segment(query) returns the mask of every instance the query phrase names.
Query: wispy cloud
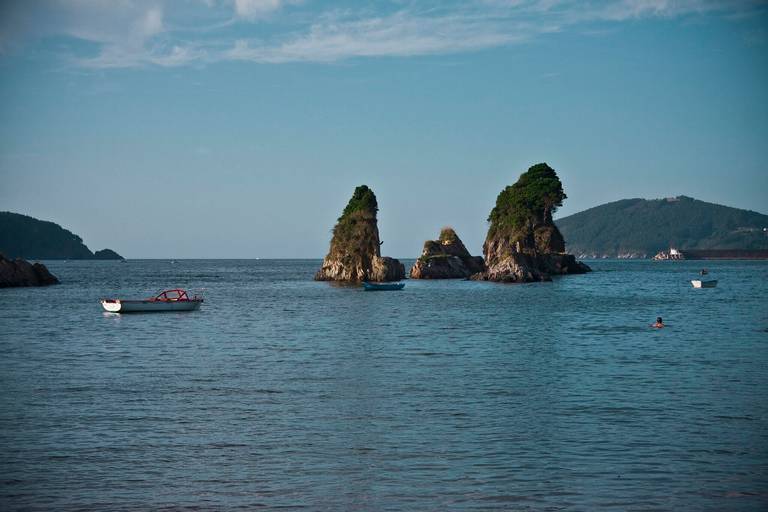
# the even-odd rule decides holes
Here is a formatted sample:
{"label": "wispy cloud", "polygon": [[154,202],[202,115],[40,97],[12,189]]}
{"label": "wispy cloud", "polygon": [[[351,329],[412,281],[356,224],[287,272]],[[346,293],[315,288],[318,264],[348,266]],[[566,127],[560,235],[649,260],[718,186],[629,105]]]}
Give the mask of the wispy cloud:
{"label": "wispy cloud", "polygon": [[739,1],[697,0],[624,0],[603,5],[594,5],[586,14],[596,19],[619,21],[649,17],[673,17],[695,13],[703,13],[731,8],[737,9],[750,2],[743,0]]}
{"label": "wispy cloud", "polygon": [[463,52],[521,42],[540,29],[534,29],[526,23],[506,23],[481,15],[445,15],[432,17],[401,11],[388,16],[351,19],[347,17],[331,16],[320,22],[311,25],[307,32],[292,36],[279,43],[261,43],[253,40],[239,39],[230,50],[224,52],[223,56],[228,59],[273,63],[300,61],[328,62],[355,57],[376,57],[387,56],[398,57]]}
{"label": "wispy cloud", "polygon": [[281,8],[283,4],[283,0],[234,0],[235,12],[237,16],[245,19],[252,20],[260,18]]}
{"label": "wispy cloud", "polygon": [[275,41],[241,38],[236,40],[233,47],[219,55],[225,59],[246,60],[261,63],[278,63],[303,61],[326,62],[358,57],[400,57],[467,52],[525,42],[548,33],[558,32],[577,25],[598,22],[615,23],[632,19],[659,17],[671,18],[710,12],[734,13],[755,3],[709,0],[623,0],[614,2],[575,0],[480,0],[468,5],[457,5],[452,8],[418,8],[421,3],[411,4],[388,16],[367,15],[358,17],[348,12],[327,14],[323,20],[311,24],[306,30]]}
{"label": "wispy cloud", "polygon": [[118,45],[104,46],[97,56],[88,58],[78,58],[73,60],[77,65],[87,68],[115,68],[138,67],[151,64],[163,67],[176,67],[194,63],[199,63],[207,60],[208,55],[205,49],[192,46],[183,46],[173,45],[169,47],[162,45],[157,45],[150,48],[142,47],[135,48],[130,46],[126,47]]}
{"label": "wispy cloud", "polygon": [[96,55],[72,58],[77,65],[92,68],[137,67],[151,65],[169,67],[232,60],[260,63],[329,62],[362,57],[401,57],[468,52],[511,45],[533,40],[549,33],[581,27],[580,31],[605,30],[624,21],[651,18],[670,18],[714,14],[734,18],[765,8],[765,2],[758,0],[479,0],[471,2],[415,0],[379,5],[379,10],[324,10],[321,5],[295,0],[188,0],[183,3],[158,0],[50,0],[46,2],[26,2],[0,7],[0,50],[7,52],[15,40],[63,35],[96,44]]}

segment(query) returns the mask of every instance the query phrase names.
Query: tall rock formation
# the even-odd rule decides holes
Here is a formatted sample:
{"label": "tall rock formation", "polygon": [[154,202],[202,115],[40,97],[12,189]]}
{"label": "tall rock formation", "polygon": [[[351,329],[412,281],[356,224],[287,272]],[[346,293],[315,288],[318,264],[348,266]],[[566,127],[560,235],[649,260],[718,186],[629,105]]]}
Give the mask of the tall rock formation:
{"label": "tall rock formation", "polygon": [[442,229],[438,240],[429,240],[425,242],[422,254],[411,269],[410,276],[414,279],[437,279],[466,278],[485,269],[482,256],[472,257],[454,230],[450,226]]}
{"label": "tall rock formation", "polygon": [[376,216],[378,207],[375,195],[371,189],[363,185],[356,188],[353,195],[334,228],[329,251],[323,262],[321,269],[315,274],[315,280],[324,281],[395,281],[405,278],[405,266],[396,259],[380,256],[380,242]]}
{"label": "tall rock formation", "polygon": [[564,239],[552,219],[552,215],[566,197],[556,172],[544,162],[533,166],[523,173],[515,184],[507,187],[500,193],[488,219],[490,224],[484,247],[486,270],[473,276],[472,279],[505,282],[526,282],[550,280],[552,275],[583,273],[592,270],[586,265],[577,261],[573,255],[566,254]]}
{"label": "tall rock formation", "polygon": [[4,255],[0,254],[0,288],[9,287],[41,286],[54,284],[58,284],[59,280],[49,272],[45,265],[38,263],[31,264],[27,261],[19,258],[12,260],[7,259]]}

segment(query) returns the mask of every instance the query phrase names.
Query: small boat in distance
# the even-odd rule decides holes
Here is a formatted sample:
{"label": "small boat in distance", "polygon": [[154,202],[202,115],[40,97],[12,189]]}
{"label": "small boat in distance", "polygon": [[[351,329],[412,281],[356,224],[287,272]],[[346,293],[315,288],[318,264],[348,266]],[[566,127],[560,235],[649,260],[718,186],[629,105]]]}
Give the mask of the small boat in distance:
{"label": "small boat in distance", "polygon": [[692,280],[691,282],[694,288],[715,288],[718,282],[717,280]]}
{"label": "small boat in distance", "polygon": [[374,283],[365,281],[362,283],[365,291],[377,291],[398,290],[402,290],[406,283]]}
{"label": "small boat in distance", "polygon": [[101,299],[101,304],[106,311],[116,313],[145,312],[151,312],[190,311],[197,310],[203,302],[203,296],[194,295],[191,299],[186,290],[180,289],[172,289],[160,292],[157,296],[146,299],[135,300],[113,299]]}

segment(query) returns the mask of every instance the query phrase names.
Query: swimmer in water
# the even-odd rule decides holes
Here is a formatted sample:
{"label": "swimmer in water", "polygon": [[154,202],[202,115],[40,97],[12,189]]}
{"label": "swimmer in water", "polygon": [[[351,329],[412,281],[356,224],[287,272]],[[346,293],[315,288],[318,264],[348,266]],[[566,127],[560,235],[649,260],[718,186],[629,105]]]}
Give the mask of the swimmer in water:
{"label": "swimmer in water", "polygon": [[651,324],[651,327],[656,328],[663,328],[665,327],[662,317],[657,317],[656,322],[653,324]]}

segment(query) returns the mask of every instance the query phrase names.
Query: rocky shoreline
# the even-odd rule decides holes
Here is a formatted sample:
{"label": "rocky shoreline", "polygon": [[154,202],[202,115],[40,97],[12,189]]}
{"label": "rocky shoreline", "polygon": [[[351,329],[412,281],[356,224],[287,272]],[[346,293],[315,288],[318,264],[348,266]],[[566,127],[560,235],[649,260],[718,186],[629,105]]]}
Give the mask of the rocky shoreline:
{"label": "rocky shoreline", "polygon": [[7,259],[4,255],[0,254],[0,288],[11,287],[45,286],[59,283],[59,280],[52,274],[48,270],[43,264],[39,263],[32,264],[27,261],[20,258],[13,260]]}
{"label": "rocky shoreline", "polygon": [[617,259],[651,259],[649,255],[645,253],[632,252],[612,253],[593,253],[579,252],[575,254],[577,259]]}

